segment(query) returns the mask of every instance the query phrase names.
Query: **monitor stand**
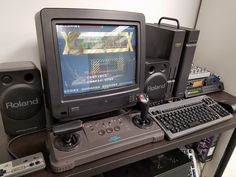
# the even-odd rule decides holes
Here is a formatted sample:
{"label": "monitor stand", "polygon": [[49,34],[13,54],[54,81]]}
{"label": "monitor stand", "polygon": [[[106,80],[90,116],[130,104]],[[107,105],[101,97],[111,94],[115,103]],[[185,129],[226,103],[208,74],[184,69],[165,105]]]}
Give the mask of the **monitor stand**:
{"label": "monitor stand", "polygon": [[50,161],[52,170],[57,173],[69,170],[77,166],[90,162],[136,147],[153,142],[156,142],[164,139],[164,134],[160,127],[147,115],[148,110],[145,106],[145,101],[144,99],[143,109],[142,113],[136,113],[111,117],[104,119],[83,123],[79,120],[72,122],[66,123],[55,127],[49,137],[47,142],[47,146],[49,150],[50,156]]}

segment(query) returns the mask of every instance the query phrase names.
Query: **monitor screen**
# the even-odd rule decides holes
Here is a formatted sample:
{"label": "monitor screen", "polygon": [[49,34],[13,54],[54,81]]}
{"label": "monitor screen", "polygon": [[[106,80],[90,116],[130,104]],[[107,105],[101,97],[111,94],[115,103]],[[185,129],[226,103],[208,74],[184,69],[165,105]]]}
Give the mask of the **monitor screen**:
{"label": "monitor screen", "polygon": [[137,26],[111,25],[90,25],[68,24],[56,24],[56,34],[59,57],[58,57],[61,69],[62,86],[64,95],[65,96],[90,92],[101,91],[121,87],[128,86],[136,84],[137,50],[136,44],[137,30]]}

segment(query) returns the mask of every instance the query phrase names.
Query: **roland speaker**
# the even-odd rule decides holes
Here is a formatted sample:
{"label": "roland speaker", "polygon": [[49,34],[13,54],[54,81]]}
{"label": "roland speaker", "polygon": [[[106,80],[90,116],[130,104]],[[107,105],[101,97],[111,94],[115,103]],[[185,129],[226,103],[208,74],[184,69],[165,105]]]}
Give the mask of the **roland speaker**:
{"label": "roland speaker", "polygon": [[0,63],[0,105],[1,115],[5,131],[9,135],[16,135],[34,131],[41,129],[45,127],[45,111],[44,106],[43,95],[40,72],[32,62],[11,62],[7,63]]}
{"label": "roland speaker", "polygon": [[149,96],[150,100],[156,101],[160,101],[165,99],[165,97],[167,89],[167,85],[168,85],[167,80],[169,72],[169,62],[165,60],[156,58],[158,59],[147,59],[145,65],[145,93]]}

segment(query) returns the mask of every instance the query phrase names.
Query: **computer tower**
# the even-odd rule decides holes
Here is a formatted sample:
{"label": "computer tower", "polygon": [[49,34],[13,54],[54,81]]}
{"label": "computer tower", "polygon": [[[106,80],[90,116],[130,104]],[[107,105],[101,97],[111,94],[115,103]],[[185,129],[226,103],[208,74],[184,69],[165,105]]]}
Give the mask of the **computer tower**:
{"label": "computer tower", "polygon": [[196,29],[193,29],[181,27],[180,28],[186,31],[186,34],[182,52],[180,61],[178,69],[177,76],[175,82],[173,93],[173,97],[182,98],[184,97],[189,75],[191,68],[192,63],[194,56],[195,51],[197,44],[198,39],[200,31]]}
{"label": "computer tower", "polygon": [[115,169],[97,176],[95,177],[188,177],[189,172],[191,164],[191,160],[181,151],[178,149],[174,149],[174,150],[163,153],[144,160],[130,164],[126,166]]}
{"label": "computer tower", "polygon": [[169,151],[164,153],[150,158],[151,163],[151,167],[150,170],[152,174],[152,177],[188,177],[189,172],[191,164],[191,160],[181,151],[179,149],[175,149],[171,151]]}

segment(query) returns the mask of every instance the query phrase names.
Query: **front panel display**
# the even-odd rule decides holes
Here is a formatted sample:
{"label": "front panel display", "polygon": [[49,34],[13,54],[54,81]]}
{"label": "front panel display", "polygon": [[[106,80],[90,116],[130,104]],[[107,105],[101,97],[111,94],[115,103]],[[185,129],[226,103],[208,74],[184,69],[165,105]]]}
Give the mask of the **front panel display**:
{"label": "front panel display", "polygon": [[137,41],[136,26],[100,25],[80,25],[74,24],[70,25],[60,24],[56,24],[56,32],[60,63],[64,96],[99,91],[116,88],[135,85],[137,81],[136,79],[137,51],[137,47],[136,45]]}

